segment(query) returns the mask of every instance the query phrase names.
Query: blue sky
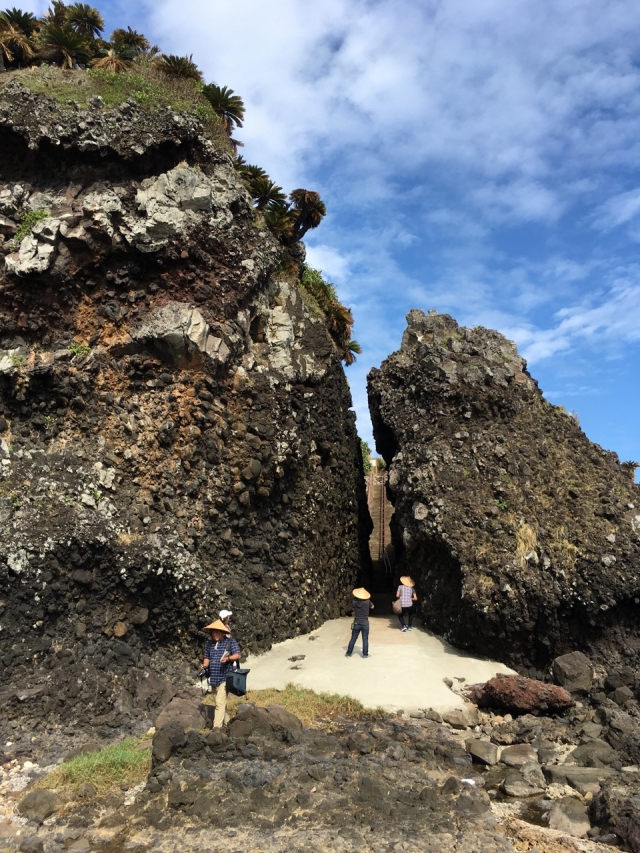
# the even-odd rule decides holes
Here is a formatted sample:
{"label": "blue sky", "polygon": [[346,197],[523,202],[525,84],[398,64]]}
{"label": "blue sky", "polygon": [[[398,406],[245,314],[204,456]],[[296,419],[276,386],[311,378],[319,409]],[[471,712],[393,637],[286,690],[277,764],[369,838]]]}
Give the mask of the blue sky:
{"label": "blue sky", "polygon": [[99,4],[110,28],[130,23],[169,53],[192,54],[208,80],[232,87],[245,101],[248,116],[241,132],[246,160],[263,166],[287,191],[299,186],[319,190],[329,211],[320,229],[307,235],[309,261],[334,282],[355,316],[354,335],[365,350],[348,372],[362,437],[372,442],[366,402],[366,373],[399,346],[407,311],[414,307],[450,313],[463,325],[494,327],[515,340],[548,399],[576,412],[587,436],[626,459],[640,460],[638,382],[640,353],[640,42],[637,35],[637,3],[626,0],[391,0],[156,0],[152,2]]}

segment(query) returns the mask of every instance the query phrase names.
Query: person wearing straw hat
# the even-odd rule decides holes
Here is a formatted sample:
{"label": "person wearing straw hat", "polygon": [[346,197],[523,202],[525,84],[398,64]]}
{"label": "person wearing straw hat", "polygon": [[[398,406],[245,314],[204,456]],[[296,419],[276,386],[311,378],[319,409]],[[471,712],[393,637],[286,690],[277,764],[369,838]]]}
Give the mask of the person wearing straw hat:
{"label": "person wearing straw hat", "polygon": [[[415,602],[417,602],[417,596],[415,592],[415,584],[413,580],[410,576],[400,576],[400,584],[397,589],[396,598],[399,598],[402,607],[402,611],[398,616],[400,623],[403,632],[412,630],[412,625],[415,608]],[[405,614],[408,619],[408,626],[405,622]]]}
{"label": "person wearing straw hat", "polygon": [[354,621],[352,625],[352,634],[345,657],[351,657],[352,656],[356,641],[360,633],[362,634],[363,658],[369,658],[368,647],[369,623],[369,611],[375,607],[370,600],[370,594],[365,588],[361,587],[353,590],[352,594],[353,596]]}
{"label": "person wearing straw hat", "polygon": [[209,680],[215,699],[215,708],[213,728],[220,728],[228,722],[229,718],[226,712],[227,700],[226,678],[233,668],[233,664],[241,659],[241,650],[236,640],[231,637],[230,628],[219,619],[203,628],[209,634],[210,640],[206,646],[204,654],[203,667],[209,670]]}

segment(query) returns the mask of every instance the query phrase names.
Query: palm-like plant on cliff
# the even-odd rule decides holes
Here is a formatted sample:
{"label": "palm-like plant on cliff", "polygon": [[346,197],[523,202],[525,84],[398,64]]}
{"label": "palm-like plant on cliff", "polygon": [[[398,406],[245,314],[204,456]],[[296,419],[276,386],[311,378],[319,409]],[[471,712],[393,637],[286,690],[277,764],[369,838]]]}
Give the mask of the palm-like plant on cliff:
{"label": "palm-like plant on cliff", "polygon": [[326,207],[317,192],[304,189],[296,189],[291,192],[289,197],[292,203],[293,226],[292,231],[292,241],[300,241],[308,230],[318,227],[326,213]]}
{"label": "palm-like plant on cliff", "polygon": [[345,362],[346,367],[352,364],[356,361],[356,354],[358,355],[362,354],[362,348],[356,340],[350,340],[347,344],[343,352],[342,358]]}
{"label": "palm-like plant on cliff", "polygon": [[66,21],[72,30],[85,38],[89,42],[100,37],[104,27],[104,19],[98,10],[85,3],[76,3],[66,7],[65,14]]}
{"label": "palm-like plant on cliff", "polygon": [[45,13],[43,19],[43,23],[48,24],[56,24],[63,27],[67,22],[67,5],[61,0],[52,0],[51,4]]}
{"label": "palm-like plant on cliff", "polygon": [[91,57],[91,49],[84,36],[72,29],[69,24],[61,25],[47,21],[43,26],[39,35],[40,48],[37,55],[39,59],[49,62],[53,62],[63,68],[71,69],[80,64],[87,64]]}
{"label": "palm-like plant on cliff", "polygon": [[14,7],[0,12],[0,20],[14,27],[28,37],[32,36],[36,33],[40,26],[40,22],[35,15],[29,12],[25,12],[20,9]]}
{"label": "palm-like plant on cliff", "polygon": [[117,73],[129,70],[133,67],[134,61],[138,54],[136,48],[119,45],[108,48],[104,48],[98,51],[98,57],[94,58],[90,63],[93,68],[105,70]]}
{"label": "palm-like plant on cliff", "polygon": [[355,362],[355,355],[362,352],[360,345],[350,337],[354,320],[350,309],[340,303],[335,286],[324,279],[320,271],[306,265],[301,278],[301,286],[312,298],[317,307],[322,314],[328,330],[341,357],[347,366]]}
{"label": "palm-like plant on cliff", "polygon": [[227,87],[221,87],[214,83],[203,86],[202,93],[209,102],[216,113],[222,121],[229,136],[231,137],[235,127],[242,127],[245,113],[245,108],[244,103],[241,97],[235,94],[233,90]]}
{"label": "palm-like plant on cliff", "polygon": [[193,61],[192,56],[161,55],[153,61],[153,66],[169,76],[187,79],[191,79],[197,82],[202,82],[202,73]]}
{"label": "palm-like plant on cliff", "polygon": [[[260,176],[254,179],[250,182],[250,189],[256,209],[260,210],[269,209],[277,209],[284,212],[284,206],[286,202],[286,196],[281,187],[277,185],[267,177]],[[286,205],[287,213],[290,206]]]}
{"label": "palm-like plant on cliff", "polygon": [[133,48],[137,54],[141,53],[145,53],[151,49],[151,45],[145,36],[128,26],[126,30],[122,28],[118,28],[113,31],[110,37],[110,43],[116,48]]}
{"label": "palm-like plant on cliff", "polygon": [[290,206],[288,202],[284,201],[283,202],[270,204],[264,211],[264,218],[268,228],[275,237],[284,243],[290,242],[292,233],[292,220],[290,210]]}
{"label": "palm-like plant on cliff", "polygon": [[4,13],[0,13],[0,64],[6,63],[11,66],[17,66],[29,60],[35,54],[30,37],[26,33],[7,18]]}

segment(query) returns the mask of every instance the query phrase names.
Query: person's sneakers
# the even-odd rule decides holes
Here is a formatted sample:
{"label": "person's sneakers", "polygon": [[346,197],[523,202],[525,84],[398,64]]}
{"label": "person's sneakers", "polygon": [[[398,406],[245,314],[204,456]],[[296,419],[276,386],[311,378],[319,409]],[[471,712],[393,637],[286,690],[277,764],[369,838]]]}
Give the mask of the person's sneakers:
{"label": "person's sneakers", "polygon": [[363,658],[369,658],[372,656],[369,654],[363,654]]}
{"label": "person's sneakers", "polygon": [[352,655],[353,654],[345,653],[345,657],[351,657]]}
{"label": "person's sneakers", "polygon": [[404,626],[401,627],[401,631],[404,632],[408,630],[407,626],[402,625]]}
{"label": "person's sneakers", "polygon": [[407,629],[408,630],[410,631],[414,629],[413,628],[412,626],[408,626]]}

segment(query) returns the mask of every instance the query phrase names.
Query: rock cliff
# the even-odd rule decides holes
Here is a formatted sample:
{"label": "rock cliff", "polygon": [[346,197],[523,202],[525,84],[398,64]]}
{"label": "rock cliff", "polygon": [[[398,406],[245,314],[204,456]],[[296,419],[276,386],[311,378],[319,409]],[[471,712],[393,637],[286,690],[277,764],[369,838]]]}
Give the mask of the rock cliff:
{"label": "rock cliff", "polygon": [[417,582],[420,612],[428,626],[461,647],[481,652],[518,666],[544,667],[553,656],[578,648],[589,649],[594,659],[639,661],[638,603],[640,599],[640,517],[638,488],[630,471],[620,464],[617,456],[590,442],[573,417],[545,400],[513,343],[492,330],[460,328],[450,316],[411,310],[401,348],[369,375],[369,396],[377,447],[389,466],[389,491],[395,507],[394,536],[401,572],[411,573]]}
{"label": "rock cliff", "polygon": [[321,317],[308,306],[297,284],[305,253],[301,243],[285,250],[268,232],[236,175],[231,157],[205,138],[196,118],[167,109],[148,114],[131,101],[109,110],[95,97],[86,110],[35,94],[11,82],[0,90],[0,536],[2,705],[51,717],[117,724],[133,700],[121,686],[125,670],[139,679],[201,652],[203,626],[222,606],[233,608],[235,633],[246,650],[259,650],[340,614],[367,555],[368,518],[360,453],[348,388],[338,355]]}

